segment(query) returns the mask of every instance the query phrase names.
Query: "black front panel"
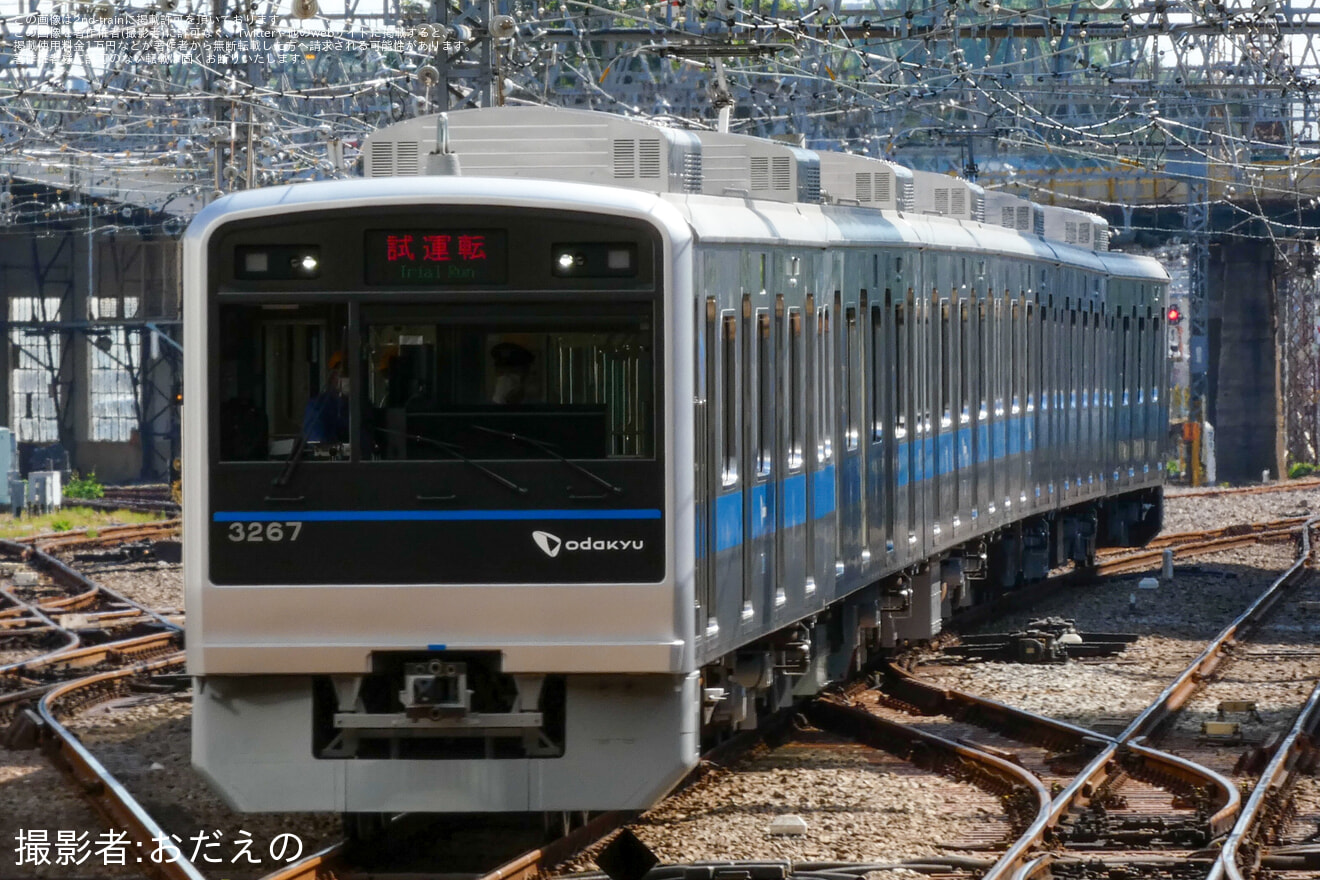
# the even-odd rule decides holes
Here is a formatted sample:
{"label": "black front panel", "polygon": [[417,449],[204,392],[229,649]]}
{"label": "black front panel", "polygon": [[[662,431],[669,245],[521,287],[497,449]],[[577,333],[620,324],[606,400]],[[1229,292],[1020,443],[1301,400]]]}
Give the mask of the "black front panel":
{"label": "black front panel", "polygon": [[[665,575],[664,540],[660,493],[647,493],[621,473],[616,478],[628,488],[623,497],[637,508],[568,501],[563,488],[571,477],[553,462],[500,467],[500,472],[537,491],[521,497],[473,475],[461,474],[462,464],[417,465],[322,465],[343,471],[329,476],[311,465],[293,481],[301,500],[278,503],[251,500],[266,497],[271,477],[267,468],[251,465],[227,466],[213,496],[211,579],[218,584],[303,583],[623,583],[659,581]],[[361,503],[348,501],[349,494],[358,494]]]}
{"label": "black front panel", "polygon": [[[445,207],[426,210],[305,214],[233,224],[213,237],[209,254],[213,287],[209,298],[211,578],[217,584],[306,583],[455,583],[654,582],[664,578],[662,332],[658,236],[645,224],[575,214]],[[466,263],[456,276],[431,268],[446,263]],[[569,266],[564,241],[582,261]]]}

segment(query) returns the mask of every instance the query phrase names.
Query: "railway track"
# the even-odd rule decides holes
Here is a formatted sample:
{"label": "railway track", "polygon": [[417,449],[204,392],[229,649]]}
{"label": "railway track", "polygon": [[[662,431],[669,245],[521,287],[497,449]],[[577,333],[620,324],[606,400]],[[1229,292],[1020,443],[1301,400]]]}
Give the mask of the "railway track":
{"label": "railway track", "polygon": [[[886,673],[884,692],[862,691],[812,702],[804,713],[814,726],[841,738],[874,745],[933,771],[971,779],[1001,797],[1007,816],[1022,834],[1010,842],[1002,839],[1002,825],[987,833],[969,832],[965,855],[902,865],[941,877],[1023,878],[1051,876],[1126,876],[1203,877],[1216,868],[1216,856],[1206,845],[1229,836],[1244,813],[1240,784],[1228,768],[1207,767],[1174,753],[1150,747],[1146,740],[1165,727],[1237,643],[1233,640],[1262,618],[1302,572],[1308,550],[1271,588],[1229,626],[1123,732],[1110,735],[1027,712],[996,701],[925,683],[901,666]],[[1151,551],[1102,559],[1101,574],[1140,570],[1158,564],[1166,548],[1182,559],[1261,542],[1287,541],[1306,533],[1304,519],[1293,519],[1167,537]],[[629,817],[608,813],[570,836],[524,854],[488,872],[481,880],[529,880],[614,829]],[[301,880],[355,875],[341,848],[335,846],[265,880]],[[821,865],[777,863],[766,876],[811,876]],[[1279,855],[1253,844],[1246,851],[1273,864],[1299,857],[1285,846]],[[1099,848],[1087,849],[1087,838],[1108,834]],[[860,867],[831,865],[834,877]],[[1289,744],[1292,754],[1309,755],[1304,745]],[[1238,834],[1241,841],[1251,841],[1248,824]],[[1292,766],[1313,758],[1295,758]]]}
{"label": "railway track", "polygon": [[1109,550],[1098,555],[1096,573],[1105,577],[1142,571],[1158,567],[1162,564],[1165,552],[1171,553],[1174,560],[1191,558],[1263,543],[1279,543],[1291,540],[1306,521],[1306,517],[1291,517],[1268,522],[1159,536],[1139,550]]}
{"label": "railway track", "polygon": [[[1138,733],[1111,736],[1021,712],[993,701],[915,683],[903,691],[904,670],[891,672],[887,697],[870,690],[817,702],[806,711],[813,725],[844,741],[872,742],[929,770],[975,780],[1007,806],[996,833],[969,831],[966,853],[905,865],[942,878],[1067,876],[1082,860],[1075,854],[1028,848],[1006,874],[991,867],[1002,851],[1004,821],[1026,835],[1043,822],[1050,835],[1084,802],[1105,797],[1107,777],[1116,770],[1156,791],[1171,807],[1176,796],[1186,817],[1200,817],[1217,836],[1236,834],[1238,858],[1246,871],[1258,863],[1278,872],[1309,857],[1298,848],[1306,842],[1297,817],[1311,814],[1288,807],[1279,792],[1299,782],[1286,772],[1315,761],[1301,733],[1278,747],[1279,768],[1262,778],[1273,780],[1259,797],[1258,817],[1237,829],[1252,797],[1238,795],[1238,784],[1220,772],[1222,782],[1184,761],[1144,746]],[[111,664],[129,664],[122,683],[111,686],[99,674],[86,691],[75,687],[69,696],[44,683],[46,696],[57,701],[50,719],[38,713],[39,723],[28,716],[29,735],[48,743],[56,734],[55,724],[83,706],[114,699],[137,682],[171,671],[168,640],[137,637],[150,660],[123,643],[87,646],[57,654],[69,668],[50,671],[54,677],[76,674],[75,662],[101,670]],[[528,852],[486,873],[487,880],[524,880],[563,860],[633,818],[627,814],[604,814],[565,837]],[[345,856],[343,846],[335,846],[267,877],[283,880],[364,876]],[[1283,540],[1301,524],[1288,519],[1231,534],[1207,532],[1169,542],[1169,548],[1201,543],[1209,553],[1225,548],[1210,542],[1226,540]],[[1174,855],[1145,853],[1145,866],[1155,869],[1159,858],[1178,859],[1203,873],[1221,869],[1227,877],[1240,876],[1217,867],[1212,854],[1188,847]],[[827,869],[834,878],[863,873],[859,865],[780,864],[764,876],[814,876]],[[1076,800],[1059,808],[1071,768],[1089,769],[1110,748],[1114,753],[1099,765],[1104,773],[1081,783]],[[116,786],[99,783],[93,765],[65,756],[66,771],[80,788],[115,791]],[[952,720],[942,733],[929,724],[913,724],[913,713],[938,711]],[[152,876],[192,876],[193,867],[151,866]],[[133,809],[107,808],[117,824],[134,822]],[[133,840],[155,841],[158,830],[142,823]],[[1106,851],[1099,856],[1109,864],[1120,856]],[[0,626],[13,607],[0,606]],[[1303,734],[1316,730],[1312,721],[1299,727]],[[907,719],[884,716],[882,709]],[[1057,836],[1041,839],[1059,845]],[[801,748],[820,747],[811,741]]]}
{"label": "railway track", "polygon": [[36,547],[48,553],[64,552],[86,548],[102,547],[131,542],[165,540],[177,537],[181,531],[181,519],[174,518],[148,523],[107,526],[94,529],[83,528],[57,532],[42,533],[18,539],[15,543],[26,544]]}
{"label": "railway track", "polygon": [[1299,478],[1239,487],[1211,487],[1177,491],[1171,496],[1181,498],[1217,496],[1252,495],[1294,491],[1312,490],[1320,488],[1320,478]]}
{"label": "railway track", "polygon": [[[12,749],[39,748],[111,828],[124,832],[130,860],[136,858],[145,876],[167,880],[202,880],[203,875],[176,851],[168,835],[63,724],[81,711],[152,688],[179,685],[184,668],[183,633],[177,624],[101,585],[93,583],[56,558],[30,544],[0,541],[0,555],[22,564],[19,570],[42,575],[27,597],[1,589],[0,635],[39,627],[58,637],[58,646],[0,666],[0,744]],[[98,535],[90,540],[111,541],[116,537]],[[120,531],[117,536],[136,535],[139,530]],[[161,676],[171,676],[166,686]]]}
{"label": "railway track", "polygon": [[180,513],[180,505],[172,499],[169,485],[157,485],[105,487],[103,497],[98,499],[72,499],[69,504],[100,510],[127,510],[146,513],[164,513],[176,516]]}
{"label": "railway track", "polygon": [[91,707],[133,694],[142,687],[151,687],[161,675],[181,676],[185,668],[185,654],[177,650],[164,657],[85,677],[54,686],[41,697],[35,715],[29,718],[41,750],[110,827],[126,833],[125,849],[140,867],[143,875],[158,880],[205,880],[204,875],[181,852],[167,833],[63,723],[68,718]]}
{"label": "railway track", "polygon": [[[1216,855],[1205,846],[1228,833],[1240,814],[1237,789],[1243,778],[1234,778],[1234,761],[1224,767],[1223,750],[1187,749],[1187,742],[1161,744],[1175,752],[1189,751],[1196,760],[1150,749],[1148,743],[1162,732],[1230,654],[1235,675],[1241,678],[1246,659],[1239,649],[1249,629],[1259,629],[1285,593],[1305,586],[1311,578],[1304,564],[1310,554],[1309,526],[1297,530],[1305,547],[1296,562],[1211,642],[1153,703],[1116,736],[1071,731],[1074,742],[1067,741],[1069,732],[1024,711],[920,681],[905,670],[894,670],[888,691],[907,703],[911,711],[937,712],[964,723],[968,720],[1027,744],[1077,754],[1091,752],[1087,765],[1065,785],[1049,780],[1058,791],[1048,814],[1008,849],[985,878],[1064,876],[1109,877],[1203,877],[1216,868]],[[1244,837],[1251,824],[1245,811],[1236,833]],[[1201,536],[1192,541],[1214,545],[1222,536]],[[1272,540],[1275,529],[1258,529],[1252,534]],[[1044,767],[1038,756],[1027,766]],[[1320,664],[1309,674],[1320,677]],[[1047,844],[1056,851],[1042,854]],[[1246,705],[1229,708],[1246,712]]]}

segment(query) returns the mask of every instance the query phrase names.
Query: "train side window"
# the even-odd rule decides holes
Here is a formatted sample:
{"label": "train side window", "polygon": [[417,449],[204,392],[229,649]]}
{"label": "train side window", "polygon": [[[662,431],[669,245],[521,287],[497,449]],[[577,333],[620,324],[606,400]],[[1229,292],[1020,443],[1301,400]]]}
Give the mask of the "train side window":
{"label": "train side window", "polygon": [[847,449],[853,450],[858,447],[860,432],[859,424],[860,416],[860,394],[862,375],[862,354],[859,339],[858,325],[856,307],[848,306],[845,312],[844,365],[845,401],[845,443]]}
{"label": "train side window", "polygon": [[895,306],[895,338],[897,350],[892,373],[893,381],[891,388],[891,398],[894,402],[895,420],[895,438],[901,440],[907,436],[907,404],[908,382],[907,378],[909,350],[905,305],[900,303]]}
{"label": "train side window", "polygon": [[1130,324],[1131,318],[1125,315],[1122,319],[1122,332],[1119,380],[1118,386],[1120,394],[1120,405],[1125,407],[1130,403],[1129,384],[1130,345],[1129,338],[1131,329]]}
{"label": "train side window", "polygon": [[793,308],[788,313],[788,395],[787,408],[788,412],[789,446],[787,456],[787,466],[790,471],[799,469],[803,463],[804,432],[803,426],[802,372],[803,368],[802,309]]}
{"label": "train side window", "polygon": [[978,421],[988,418],[988,408],[987,391],[990,380],[990,356],[988,347],[987,318],[987,310],[984,301],[978,303],[977,320],[977,347],[978,375],[977,386],[979,399],[977,417]]}
{"label": "train side window", "polygon": [[759,395],[758,407],[757,476],[765,476],[771,472],[774,453],[776,379],[774,373],[774,361],[771,350],[772,342],[769,315],[764,309],[757,312],[757,364]]}
{"label": "train side window", "polygon": [[[871,362],[868,385],[870,397],[871,429],[871,441],[878,442],[883,441],[883,413],[881,395],[881,381],[886,372],[884,368],[883,311],[879,305],[870,308]],[[886,301],[891,293],[886,289]]]}
{"label": "train side window", "polygon": [[1089,408],[1090,386],[1093,367],[1093,354],[1090,348],[1091,333],[1090,328],[1090,314],[1084,311],[1082,315],[1080,344],[1079,348],[1081,352],[1082,366],[1080,404],[1083,409]]}
{"label": "train side window", "polygon": [[815,409],[816,425],[817,462],[826,462],[832,459],[832,426],[835,401],[833,394],[834,350],[829,307],[824,305],[817,312],[816,357],[817,404]]}
{"label": "train side window", "polygon": [[1033,388],[1036,395],[1035,403],[1038,411],[1043,411],[1048,408],[1046,369],[1048,361],[1048,311],[1042,304],[1037,304],[1035,311],[1035,374]]}
{"label": "train side window", "polygon": [[1101,405],[1100,389],[1102,377],[1103,350],[1101,340],[1101,333],[1102,317],[1099,311],[1092,311],[1091,338],[1090,343],[1092,354],[1092,370],[1090,378],[1090,387],[1093,408]]}
{"label": "train side window", "polygon": [[1166,338],[1165,326],[1162,318],[1154,317],[1152,337],[1155,347],[1151,365],[1155,368],[1151,380],[1150,400],[1157,403],[1160,399],[1161,371],[1163,363],[1160,347],[1160,341]]}
{"label": "train side window", "polygon": [[969,319],[970,311],[968,303],[964,302],[959,305],[960,318],[959,347],[959,366],[958,370],[959,384],[959,402],[960,409],[959,424],[968,424],[970,420],[971,382],[971,366],[969,358]]}
{"label": "train side window", "polygon": [[951,401],[952,395],[950,386],[951,378],[950,362],[951,354],[951,307],[948,301],[940,303],[940,352],[939,375],[939,400],[937,405],[941,420],[941,428],[948,428],[952,423]]}
{"label": "train side window", "polygon": [[734,313],[726,311],[721,318],[721,414],[722,484],[727,487],[737,483],[738,475],[737,449],[738,445],[738,407],[737,356],[737,321]]}
{"label": "train side window", "polygon": [[1078,343],[1078,314],[1076,310],[1070,308],[1069,317],[1068,344],[1069,348],[1068,358],[1069,392],[1069,408],[1076,409],[1078,405],[1078,392],[1081,382],[1080,377],[1084,353]]}
{"label": "train side window", "polygon": [[1001,298],[994,301],[994,314],[993,335],[995,342],[995,362],[993,367],[996,380],[994,390],[994,414],[997,420],[1005,415],[1006,400],[1009,382],[1007,350],[1011,347],[1009,343],[1005,303]]}
{"label": "train side window", "polygon": [[1147,359],[1143,356],[1147,342],[1146,317],[1139,317],[1137,321],[1137,337],[1135,374],[1136,396],[1135,403],[1139,405],[1145,403],[1145,374],[1144,365]]}
{"label": "train side window", "polygon": [[754,279],[757,284],[757,289],[761,292],[767,291],[768,273],[768,255],[763,252],[754,256]]}
{"label": "train side window", "polygon": [[1021,315],[1021,308],[1019,302],[1015,301],[1011,305],[1011,349],[1010,386],[1010,412],[1015,415],[1021,413],[1022,367],[1022,361],[1021,342],[1022,338]]}
{"label": "train side window", "polygon": [[1024,322],[1024,355],[1026,368],[1025,381],[1025,411],[1032,414],[1035,410],[1035,394],[1036,384],[1035,371],[1037,366],[1036,347],[1036,336],[1034,328],[1035,313],[1034,304],[1029,302],[1025,305]]}

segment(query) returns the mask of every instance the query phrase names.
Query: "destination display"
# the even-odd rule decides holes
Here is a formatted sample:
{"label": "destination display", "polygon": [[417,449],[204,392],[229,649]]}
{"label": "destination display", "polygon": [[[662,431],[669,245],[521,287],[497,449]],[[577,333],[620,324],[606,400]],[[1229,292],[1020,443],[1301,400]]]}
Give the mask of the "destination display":
{"label": "destination display", "polygon": [[503,229],[404,229],[370,230],[365,233],[365,281],[368,285],[401,286],[499,284],[507,281],[507,235]]}

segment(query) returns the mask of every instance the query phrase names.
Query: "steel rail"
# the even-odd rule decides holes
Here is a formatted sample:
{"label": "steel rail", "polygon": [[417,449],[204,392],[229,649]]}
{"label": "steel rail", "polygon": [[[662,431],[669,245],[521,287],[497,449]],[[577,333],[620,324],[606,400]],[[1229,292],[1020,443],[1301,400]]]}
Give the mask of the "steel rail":
{"label": "steel rail", "polygon": [[181,506],[171,501],[146,499],[137,500],[109,498],[99,499],[77,499],[76,503],[72,503],[65,506],[75,506],[104,511],[113,511],[126,510],[139,513],[162,513],[178,515]]}
{"label": "steel rail", "polygon": [[[1109,742],[1054,800],[1045,821],[1035,823],[1013,844],[984,876],[983,880],[1006,880],[1011,877],[1027,880],[1050,860],[1039,860],[1028,874],[1023,872],[1024,864],[1033,850],[1068,809],[1092,794],[1107,775],[1121,748],[1142,748],[1132,741],[1151,732],[1185,703],[1199,682],[1217,666],[1227,643],[1247,624],[1253,622],[1269,610],[1311,556],[1310,530],[1320,517],[1307,519],[1301,531],[1301,550],[1296,561],[1259,596],[1245,611],[1226,626],[1188,667],[1113,741]],[[1236,788],[1229,784],[1233,802],[1224,804],[1211,819],[1212,829],[1218,834],[1229,830],[1229,820],[1238,812],[1239,798]],[[1206,779],[1218,775],[1205,768],[1198,768]]]}
{"label": "steel rail", "polygon": [[1304,520],[1298,519],[1295,524],[1283,524],[1291,521],[1284,521],[1276,528],[1270,528],[1238,534],[1231,534],[1190,541],[1184,544],[1175,544],[1156,549],[1149,549],[1102,561],[1096,567],[1096,573],[1104,575],[1125,574],[1148,569],[1159,564],[1165,551],[1171,552],[1175,559],[1197,556],[1284,539],[1290,536],[1300,528]]}
{"label": "steel rail", "polygon": [[15,543],[31,544],[45,541],[72,538],[85,539],[89,530],[95,529],[98,534],[88,539],[94,541],[104,539],[109,542],[114,542],[121,533],[155,529],[176,531],[181,528],[181,519],[171,518],[152,522],[115,524],[102,526],[90,526],[60,531],[43,532],[15,538]]}
{"label": "steel rail", "polygon": [[41,675],[68,670],[95,667],[106,663],[123,662],[132,659],[141,663],[182,649],[180,634],[173,632],[157,632],[116,641],[72,649],[25,662],[16,669],[8,667],[0,670],[10,679],[36,683],[22,689],[0,693],[0,724],[7,723],[19,707],[35,701],[61,682],[41,682]]}
{"label": "steel rail", "polygon": [[[80,601],[89,596],[103,595],[126,608],[136,609],[143,615],[154,619],[166,629],[182,632],[182,627],[151,609],[85,577],[57,558],[37,548],[13,541],[0,540],[0,552],[23,560],[46,572],[52,580],[64,586],[75,588],[92,587],[72,598]],[[68,600],[56,600],[39,604],[44,610],[63,610],[69,608]]]}
{"label": "steel rail", "polygon": [[135,848],[144,855],[138,856],[141,870],[154,880],[207,880],[176,847],[171,852],[177,859],[155,861],[152,856],[171,839],[123,786],[57,718],[59,703],[83,690],[105,688],[105,692],[112,693],[125,686],[130,677],[171,669],[184,669],[185,655],[181,652],[165,658],[93,676],[56,686],[43,697],[37,707],[42,726],[42,749],[54,765],[74,783],[97,812],[107,821],[126,832]]}
{"label": "steel rail", "polygon": [[345,872],[345,843],[341,841],[317,851],[308,856],[264,876],[261,880],[335,880]]}
{"label": "steel rail", "polygon": [[1320,479],[1314,478],[1301,478],[1303,479],[1277,481],[1267,484],[1225,488],[1214,488],[1198,489],[1190,491],[1181,491],[1166,497],[1184,498],[1223,495],[1254,494],[1265,494],[1274,492],[1293,491],[1301,491],[1320,488]]}
{"label": "steel rail", "polygon": [[[1123,743],[1117,738],[958,690],[941,688],[900,667],[890,667],[891,683],[886,692],[898,692],[901,699],[915,697],[914,705],[923,710],[1001,730],[1011,737],[1056,748],[1061,745],[1077,748],[1093,745],[1112,750],[1113,759],[1123,758],[1127,765],[1138,761],[1146,777],[1172,781],[1191,787],[1209,784],[1215,791],[1214,801],[1222,805],[1210,819],[1211,826],[1221,833],[1227,829],[1241,799],[1235,785],[1220,774],[1179,757],[1135,742]],[[1087,778],[1091,791],[1099,787],[1099,781],[1109,773],[1108,761],[1098,767],[1105,772]],[[1088,786],[1083,785],[1080,790],[1086,795]]]}
{"label": "steel rail", "polygon": [[1214,538],[1256,534],[1300,527],[1307,520],[1306,516],[1296,516],[1273,521],[1231,525],[1220,528],[1159,535],[1153,538],[1142,547],[1135,550],[1131,548],[1113,548],[1101,552],[1102,556],[1117,557],[1159,549],[1168,548],[1201,540],[1209,540]]}
{"label": "steel rail", "polygon": [[917,748],[930,749],[935,753],[942,753],[953,757],[952,764],[966,767],[969,761],[983,780],[1002,790],[996,793],[1005,794],[1015,789],[1024,788],[1034,794],[1037,804],[1036,822],[1048,813],[1051,803],[1049,792],[1039,778],[1025,768],[983,750],[947,739],[919,728],[890,721],[858,707],[819,697],[809,703],[805,713],[809,721],[822,729],[848,736],[874,748],[893,751],[892,744],[903,744],[908,756]]}
{"label": "steel rail", "polygon": [[891,665],[886,668],[886,693],[893,694],[930,714],[942,714],[958,720],[1001,730],[1013,738],[1050,747],[1078,747],[1090,742],[1112,742],[1115,738],[1070,723],[1034,713],[994,700],[955,689],[938,686],[902,667]]}
{"label": "steel rail", "polygon": [[81,644],[81,638],[75,633],[59,625],[47,615],[40,605],[19,599],[3,588],[0,588],[0,596],[17,605],[25,607],[28,613],[42,622],[44,626],[35,629],[47,630],[63,634],[67,641],[63,646],[33,657],[6,664],[0,664],[0,676],[18,672],[32,663],[40,662],[76,648]]}
{"label": "steel rail", "polygon": [[1299,759],[1314,748],[1315,735],[1320,728],[1320,683],[1318,683],[1289,731],[1260,777],[1242,810],[1237,822],[1229,833],[1222,846],[1215,864],[1206,880],[1244,880],[1238,865],[1239,850],[1261,815],[1269,794],[1285,785]]}
{"label": "steel rail", "polygon": [[162,533],[174,534],[180,531],[182,521],[176,518],[161,521],[157,523],[129,524],[120,526],[111,526],[97,529],[97,534],[93,536],[87,534],[87,529],[38,534],[17,539],[16,543],[30,544],[46,551],[71,547],[106,545],[156,537]]}

